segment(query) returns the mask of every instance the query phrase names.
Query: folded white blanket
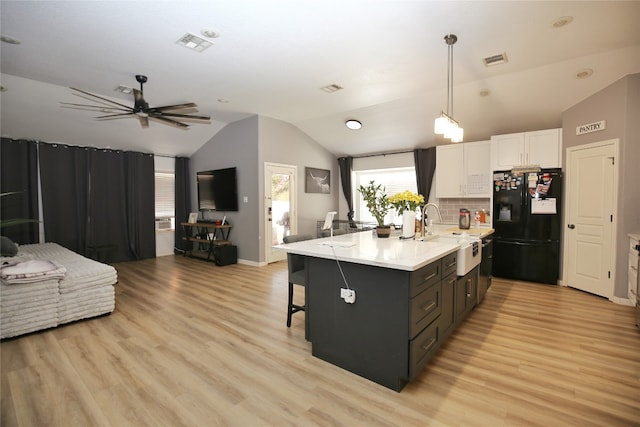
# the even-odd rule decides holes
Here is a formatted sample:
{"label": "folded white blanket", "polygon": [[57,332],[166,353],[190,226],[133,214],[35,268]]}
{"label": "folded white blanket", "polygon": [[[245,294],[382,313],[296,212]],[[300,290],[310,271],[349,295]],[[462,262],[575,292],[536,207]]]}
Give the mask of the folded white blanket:
{"label": "folded white blanket", "polygon": [[19,286],[11,284],[0,283],[0,304],[5,305],[5,303],[12,304],[18,302],[23,299],[27,300],[33,297],[43,296],[46,295],[53,296],[58,294],[59,283],[57,279],[50,279],[37,282],[20,284]]}
{"label": "folded white blanket", "polygon": [[63,279],[67,270],[65,267],[52,260],[38,260],[36,259],[22,262],[14,265],[0,267],[0,276],[4,283],[11,284],[27,283],[54,278]]}

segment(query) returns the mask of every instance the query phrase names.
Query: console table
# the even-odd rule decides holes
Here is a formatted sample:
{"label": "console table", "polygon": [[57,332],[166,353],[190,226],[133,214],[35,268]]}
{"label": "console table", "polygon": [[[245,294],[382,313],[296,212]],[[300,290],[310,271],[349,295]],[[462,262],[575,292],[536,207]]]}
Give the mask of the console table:
{"label": "console table", "polygon": [[195,244],[206,245],[207,260],[211,260],[214,246],[226,245],[230,245],[229,235],[232,227],[230,224],[220,225],[215,223],[201,222],[194,223],[182,222],[181,225],[183,228],[185,236],[183,240],[190,242],[184,254],[185,256],[189,255],[193,256],[193,248]]}

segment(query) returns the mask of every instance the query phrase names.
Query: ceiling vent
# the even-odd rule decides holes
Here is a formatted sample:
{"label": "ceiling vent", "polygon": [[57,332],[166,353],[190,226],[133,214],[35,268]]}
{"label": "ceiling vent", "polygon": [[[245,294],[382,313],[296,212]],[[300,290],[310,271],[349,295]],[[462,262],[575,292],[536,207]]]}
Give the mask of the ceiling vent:
{"label": "ceiling vent", "polygon": [[507,58],[506,53],[501,53],[503,54],[499,54],[483,58],[483,63],[487,66],[492,66],[502,64],[508,62]]}
{"label": "ceiling vent", "polygon": [[327,93],[332,93],[343,89],[344,88],[336,84],[332,84],[321,88],[321,90],[322,90]]}
{"label": "ceiling vent", "polygon": [[175,42],[178,44],[198,52],[202,52],[213,44],[213,43],[206,40],[191,33],[187,33]]}
{"label": "ceiling vent", "polygon": [[132,88],[127,86],[122,85],[118,85],[114,90],[114,91],[126,94],[128,94],[132,93]]}

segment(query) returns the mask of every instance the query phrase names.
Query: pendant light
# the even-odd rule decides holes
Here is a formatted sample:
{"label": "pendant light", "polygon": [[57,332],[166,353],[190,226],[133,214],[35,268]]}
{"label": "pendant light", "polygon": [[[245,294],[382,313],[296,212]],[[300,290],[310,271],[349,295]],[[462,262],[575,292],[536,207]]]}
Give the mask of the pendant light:
{"label": "pendant light", "polygon": [[457,41],[457,36],[454,34],[449,34],[444,37],[444,39],[448,47],[447,81],[447,102],[446,113],[442,110],[439,117],[435,119],[434,132],[442,135],[453,142],[462,142],[463,138],[464,130],[453,117],[453,46]]}

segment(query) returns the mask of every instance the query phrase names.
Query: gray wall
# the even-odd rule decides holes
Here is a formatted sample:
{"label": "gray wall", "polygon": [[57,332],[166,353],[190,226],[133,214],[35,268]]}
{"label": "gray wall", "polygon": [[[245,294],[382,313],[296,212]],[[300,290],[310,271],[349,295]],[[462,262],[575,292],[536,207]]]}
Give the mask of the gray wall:
{"label": "gray wall", "polygon": [[[208,219],[221,219],[226,214],[228,220],[233,227],[228,238],[238,247],[238,258],[257,262],[259,258],[258,244],[260,240],[258,210],[259,196],[258,149],[259,138],[258,133],[259,116],[253,116],[246,119],[232,123],[226,126],[190,157],[190,168],[192,188],[191,195],[193,212],[197,212],[197,195],[196,172],[214,169],[237,167],[237,178],[239,202],[239,212],[215,212],[208,213]],[[243,197],[247,197],[248,203],[243,202]]]}
{"label": "gray wall", "polygon": [[[226,213],[228,221],[234,226],[229,237],[238,248],[239,259],[260,265],[265,263],[266,257],[264,245],[264,162],[294,165],[298,167],[298,232],[316,234],[316,220],[323,220],[326,212],[332,210],[337,210],[337,192],[340,185],[336,158],[316,142],[291,124],[263,116],[255,116],[229,124],[219,132],[200,149],[191,156],[190,166],[192,181],[192,210],[197,212],[197,197],[196,172],[200,171],[230,167],[236,167],[238,176],[239,211]],[[304,192],[304,166],[331,170],[331,194],[310,194]],[[225,213],[208,213],[208,219],[221,219]],[[245,196],[248,203],[243,202]]]}
{"label": "gray wall", "polygon": [[[339,171],[336,157],[307,135],[291,124],[268,117],[260,116],[259,125],[259,170],[260,184],[259,188],[260,196],[260,234],[264,237],[264,162],[275,163],[297,166],[298,180],[297,196],[298,214],[298,233],[316,235],[316,224],[318,220],[323,220],[327,211],[338,211],[338,197],[340,185]],[[330,194],[305,193],[305,167],[309,167],[330,170]],[[261,247],[260,259],[265,260],[264,245]],[[339,218],[346,219],[346,215]]]}
{"label": "gray wall", "polygon": [[[619,139],[620,158],[618,159],[620,168],[617,211],[618,217],[616,232],[616,253],[614,297],[627,298],[628,238],[628,233],[640,233],[640,177],[639,173],[640,163],[640,74],[633,74],[619,80],[578,104],[563,112],[563,149],[613,139]],[[577,136],[575,130],[577,126],[600,121],[606,120],[606,130]],[[563,162],[567,162],[565,154]]]}

